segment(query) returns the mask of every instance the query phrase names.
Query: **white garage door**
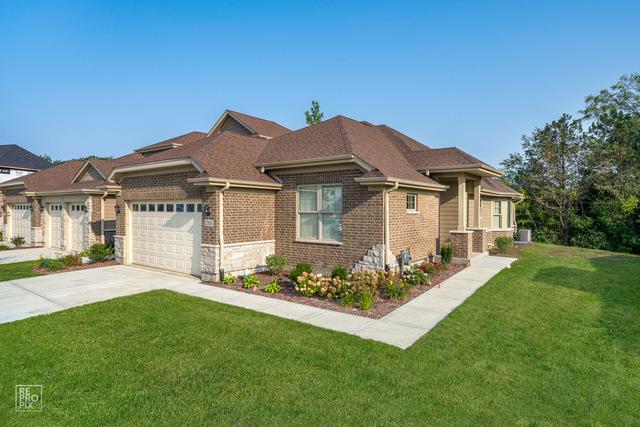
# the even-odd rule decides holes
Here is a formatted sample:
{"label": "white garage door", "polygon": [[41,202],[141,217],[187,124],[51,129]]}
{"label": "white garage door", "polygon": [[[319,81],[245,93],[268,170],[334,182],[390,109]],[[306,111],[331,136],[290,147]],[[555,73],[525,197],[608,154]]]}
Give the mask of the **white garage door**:
{"label": "white garage door", "polygon": [[12,206],[11,215],[11,237],[22,236],[25,240],[25,244],[31,244],[31,211],[28,204],[17,204]]}
{"label": "white garage door", "polygon": [[63,204],[50,204],[47,206],[48,218],[48,245],[51,247],[61,249],[63,242]]}
{"label": "white garage door", "polygon": [[131,206],[131,240],[132,262],[144,265],[197,275],[200,275],[201,239],[201,220],[202,204],[197,201],[186,201],[182,202],[134,202]]}
{"label": "white garage door", "polygon": [[86,228],[87,224],[87,215],[82,209],[84,205],[82,204],[69,204],[70,245],[69,249],[75,251],[82,251],[86,248],[87,238],[86,240],[87,232]]}

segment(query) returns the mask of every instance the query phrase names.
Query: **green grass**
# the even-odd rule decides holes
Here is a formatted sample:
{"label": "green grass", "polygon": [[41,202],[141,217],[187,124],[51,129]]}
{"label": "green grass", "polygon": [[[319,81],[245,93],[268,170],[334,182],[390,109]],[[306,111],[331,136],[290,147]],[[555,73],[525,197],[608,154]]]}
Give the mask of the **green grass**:
{"label": "green grass", "polygon": [[[537,246],[523,253],[523,259],[501,273],[406,352],[388,345],[167,291],[157,291],[100,303],[0,326],[0,418],[7,424],[241,424],[245,425],[284,424],[451,424],[581,424],[638,425],[640,417],[640,257],[552,246]],[[14,384],[44,384],[44,412],[19,415],[13,412]]]}
{"label": "green grass", "polygon": [[0,264],[0,282],[5,281],[23,278],[38,276],[42,274],[32,271],[37,265],[37,261],[23,261],[25,262],[20,262],[5,264]]}

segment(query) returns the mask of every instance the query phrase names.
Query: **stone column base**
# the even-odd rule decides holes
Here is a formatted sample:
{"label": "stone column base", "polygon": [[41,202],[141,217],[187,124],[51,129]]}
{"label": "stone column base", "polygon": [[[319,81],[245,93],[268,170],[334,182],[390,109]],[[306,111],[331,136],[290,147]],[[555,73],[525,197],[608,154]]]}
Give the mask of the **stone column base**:
{"label": "stone column base", "polygon": [[120,236],[116,235],[114,238],[115,262],[120,264],[124,264],[126,259],[126,236]]}
{"label": "stone column base", "polygon": [[470,259],[473,252],[473,237],[472,239],[473,231],[452,230],[450,233],[450,237],[451,243],[453,247],[453,257],[455,258]]}
{"label": "stone column base", "polygon": [[472,248],[473,252],[478,252],[482,253],[487,251],[487,246],[488,242],[487,235],[487,228],[467,228],[468,231],[472,231]]}
{"label": "stone column base", "polygon": [[219,282],[219,247],[211,245],[201,245],[201,262],[200,266],[201,272],[201,280],[207,282]]}

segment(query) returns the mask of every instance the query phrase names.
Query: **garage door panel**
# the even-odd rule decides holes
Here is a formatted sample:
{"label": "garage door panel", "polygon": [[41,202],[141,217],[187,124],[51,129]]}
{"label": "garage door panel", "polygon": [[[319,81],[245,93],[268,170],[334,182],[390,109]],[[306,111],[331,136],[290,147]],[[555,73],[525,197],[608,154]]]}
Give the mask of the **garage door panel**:
{"label": "garage door panel", "polygon": [[64,210],[62,203],[51,203],[47,205],[48,221],[48,246],[59,249],[62,249],[64,241],[63,237],[64,233]]}
{"label": "garage door panel", "polygon": [[[182,272],[194,274],[200,274],[200,261],[201,251],[200,247],[201,233],[201,213],[197,212],[174,211],[173,207],[167,208],[168,203],[156,202],[133,202],[131,211],[132,261],[140,264]],[[154,204],[154,210],[149,209],[150,204]],[[194,200],[194,205],[198,206]]]}
{"label": "garage door panel", "polygon": [[15,237],[20,236],[24,238],[26,244],[31,244],[31,214],[30,205],[26,204],[19,204],[15,205],[12,205],[11,214],[11,237]]}

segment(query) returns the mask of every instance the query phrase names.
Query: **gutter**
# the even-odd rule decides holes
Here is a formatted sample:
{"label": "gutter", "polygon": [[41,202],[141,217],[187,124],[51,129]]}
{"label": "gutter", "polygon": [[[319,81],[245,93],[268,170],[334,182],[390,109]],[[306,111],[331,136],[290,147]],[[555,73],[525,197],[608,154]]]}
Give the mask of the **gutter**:
{"label": "gutter", "polygon": [[388,194],[398,189],[400,183],[396,181],[392,187],[388,189],[383,189],[383,204],[384,226],[384,244],[385,248],[384,255],[384,259],[385,267],[389,265],[390,240],[389,225],[389,209]]}
{"label": "gutter", "polygon": [[[220,275],[223,275],[224,271],[223,265],[224,253],[224,242],[223,223],[224,205],[224,201],[223,192],[230,188],[230,182],[226,182],[224,186],[219,190],[218,213],[218,219],[219,241],[219,268],[218,270]],[[221,281],[222,279],[225,277],[221,277]]]}
{"label": "gutter", "polygon": [[106,190],[103,195],[101,197],[101,221],[100,219],[101,225],[101,241],[104,245],[105,241],[105,237],[104,230],[105,232],[104,225],[105,204],[104,202],[107,196],[108,196],[108,192]]}

